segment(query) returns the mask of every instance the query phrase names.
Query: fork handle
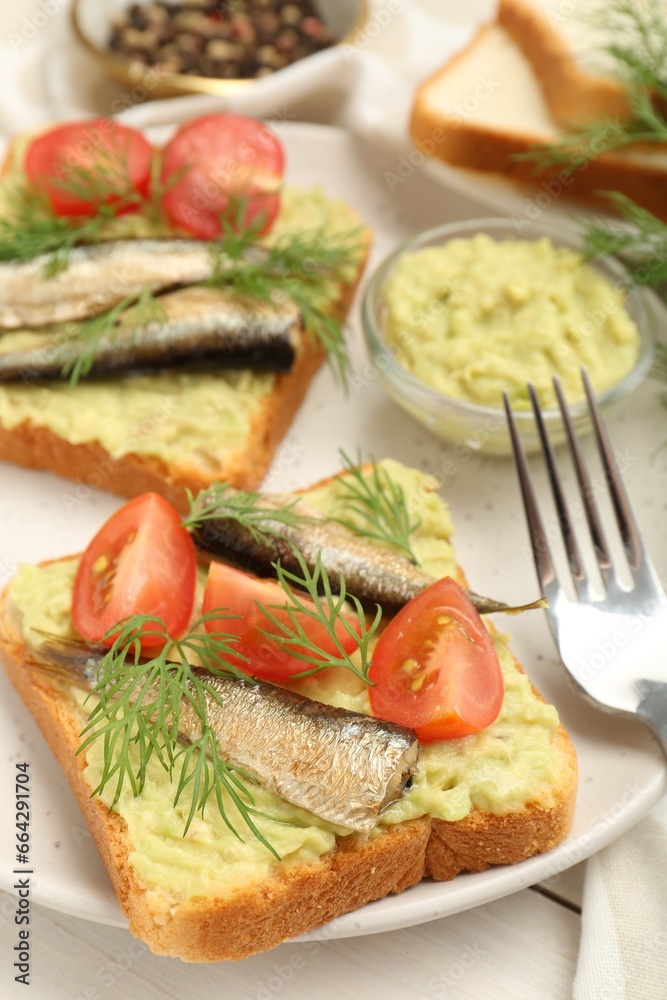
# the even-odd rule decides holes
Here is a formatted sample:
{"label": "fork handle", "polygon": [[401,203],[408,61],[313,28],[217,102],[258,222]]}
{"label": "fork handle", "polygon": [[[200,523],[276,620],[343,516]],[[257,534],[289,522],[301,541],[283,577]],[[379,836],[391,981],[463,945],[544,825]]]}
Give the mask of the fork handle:
{"label": "fork handle", "polygon": [[640,682],[642,688],[643,698],[637,709],[637,714],[641,716],[648,724],[666,756],[667,756],[667,684],[653,681]]}

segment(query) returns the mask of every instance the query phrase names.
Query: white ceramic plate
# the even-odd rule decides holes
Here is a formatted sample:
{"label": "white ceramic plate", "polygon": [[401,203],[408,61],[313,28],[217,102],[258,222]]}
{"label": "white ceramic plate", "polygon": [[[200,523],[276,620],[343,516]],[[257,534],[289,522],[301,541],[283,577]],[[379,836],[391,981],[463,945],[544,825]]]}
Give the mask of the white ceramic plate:
{"label": "white ceramic plate", "polygon": [[[266,485],[273,490],[305,485],[337,469],[339,446],[354,454],[357,444],[379,458],[388,455],[439,474],[457,526],[457,551],[475,589],[511,601],[535,597],[536,588],[514,469],[508,460],[480,458],[465,452],[453,453],[413,422],[383,394],[363,356],[356,314],[352,326],[356,374],[349,399],[343,399],[325,370],[318,375],[308,399],[278,452]],[[541,614],[497,621],[515,634],[514,649],[547,699],[557,705],[579,753],[580,788],[572,835],[558,849],[513,867],[502,867],[439,884],[426,881],[404,893],[370,905],[309,935],[318,938],[344,937],[394,929],[429,920],[483,903],[557,874],[608,843],[641,818],[667,787],[664,761],[642,726],[610,719],[588,707],[571,692],[555,660],[554,649]],[[13,782],[17,760],[29,761],[31,777],[31,853],[34,902],[95,921],[123,926],[125,921],[72,794],[36,726],[4,676],[0,677],[0,886],[10,889],[14,881]],[[375,261],[411,233],[438,223],[487,213],[484,209],[417,174],[391,194],[382,176],[392,166],[386,155],[333,128],[287,124],[280,132],[288,153],[288,180],[321,185],[332,195],[343,197],[360,211],[376,231]],[[2,465],[0,504],[0,575],[8,578],[19,560],[31,562],[80,550],[121,501],[46,474]],[[655,448],[667,435],[667,419],[658,402],[659,388],[648,383],[609,423],[626,472],[626,480],[659,572],[667,566],[667,529],[661,499],[667,494],[665,453],[655,458]]]}

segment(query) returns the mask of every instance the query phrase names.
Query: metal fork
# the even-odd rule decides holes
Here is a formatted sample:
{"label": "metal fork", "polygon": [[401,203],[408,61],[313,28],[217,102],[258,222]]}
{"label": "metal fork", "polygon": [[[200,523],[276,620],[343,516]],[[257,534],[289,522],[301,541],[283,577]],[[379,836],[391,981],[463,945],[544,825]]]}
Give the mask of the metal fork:
{"label": "metal fork", "polygon": [[589,536],[602,578],[603,592],[596,591],[586,571],[574,531],[571,514],[560,479],[554,451],[547,433],[533,385],[528,386],[557,513],[558,527],[568,559],[570,581],[577,595],[576,600],[569,599],[564,589],[567,581],[558,575],[508,397],[504,394],[505,406],[538,578],[548,604],[547,613],[563,663],[576,685],[590,701],[607,712],[638,717],[649,726],[667,756],[667,598],[646,551],[619,472],[614,453],[587,374],[581,371],[599,452],[620,538],[633,581],[628,588],[620,581],[618,560],[613,558],[596,501],[591,479],[574,429],[559,378],[553,380],[580,491],[579,506],[584,511]]}

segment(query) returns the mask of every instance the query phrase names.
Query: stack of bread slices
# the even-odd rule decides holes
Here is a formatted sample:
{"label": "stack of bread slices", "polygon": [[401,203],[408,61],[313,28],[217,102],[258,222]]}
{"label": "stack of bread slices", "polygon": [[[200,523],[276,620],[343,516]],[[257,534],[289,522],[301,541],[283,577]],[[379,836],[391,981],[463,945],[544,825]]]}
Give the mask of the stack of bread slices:
{"label": "stack of bread slices", "polygon": [[[658,144],[632,145],[606,154],[607,140],[629,115],[628,94],[618,73],[618,66],[608,52],[609,38],[595,17],[596,0],[499,0],[497,22],[482,26],[471,43],[419,87],[415,96],[410,128],[412,139],[422,151],[455,166],[498,173],[542,188],[552,198],[565,194],[596,201],[607,190],[619,191],[662,218],[667,218],[667,148]],[[608,128],[580,145],[560,162],[543,170],[534,157],[523,158],[523,154],[553,145],[576,128],[602,119]]]}

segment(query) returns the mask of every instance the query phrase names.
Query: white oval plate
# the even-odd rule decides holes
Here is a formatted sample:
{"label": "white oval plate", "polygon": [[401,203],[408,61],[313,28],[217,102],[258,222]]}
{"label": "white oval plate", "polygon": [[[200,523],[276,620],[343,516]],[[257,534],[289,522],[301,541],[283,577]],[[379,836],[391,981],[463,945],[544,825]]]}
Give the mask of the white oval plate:
{"label": "white oval plate", "polygon": [[[511,602],[534,598],[536,586],[514,470],[509,460],[480,458],[469,452],[451,452],[403,413],[382,392],[363,354],[356,311],[350,329],[356,373],[348,400],[343,399],[326,370],[318,374],[306,402],[280,448],[266,483],[268,489],[287,489],[308,484],[338,468],[338,447],[354,455],[358,444],[377,457],[390,456],[438,474],[455,517],[457,552],[475,589]],[[569,690],[542,615],[537,613],[497,622],[514,633],[514,649],[543,695],[557,706],[579,754],[580,788],[572,834],[558,849],[515,866],[460,876],[448,884],[425,881],[404,893],[373,903],[308,935],[317,939],[362,935],[421,923],[489,901],[559,873],[612,841],[643,816],[667,788],[665,764],[654,743],[641,725],[612,719],[587,706]],[[29,761],[31,778],[31,854],[34,903],[106,924],[124,926],[125,920],[73,796],[33,720],[4,675],[0,673],[0,886],[11,890],[15,855],[13,793],[16,761]],[[330,195],[345,198],[369,221],[377,236],[371,267],[399,241],[426,227],[488,212],[417,173],[391,194],[383,174],[393,166],[392,157],[334,128],[285,123],[279,129],[288,153],[288,182],[322,185]],[[0,501],[0,577],[9,578],[19,560],[32,562],[81,550],[120,501],[112,496],[41,473],[3,465]],[[659,406],[660,387],[649,382],[610,421],[610,430],[624,467],[627,484],[659,573],[667,564],[667,525],[659,498],[667,495],[665,452],[656,459],[655,449],[667,435],[667,422]]]}

